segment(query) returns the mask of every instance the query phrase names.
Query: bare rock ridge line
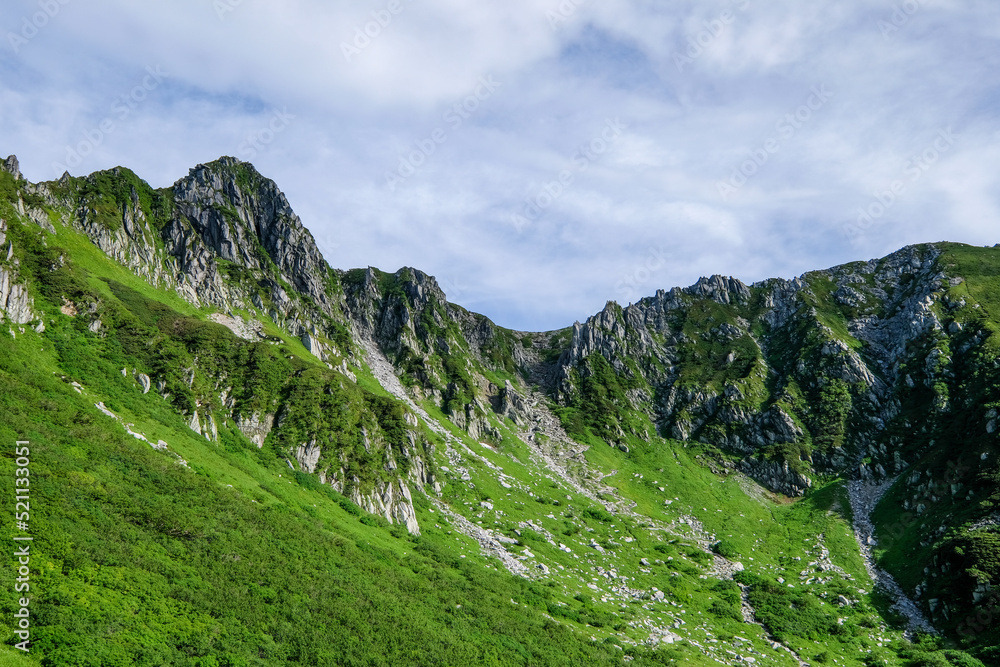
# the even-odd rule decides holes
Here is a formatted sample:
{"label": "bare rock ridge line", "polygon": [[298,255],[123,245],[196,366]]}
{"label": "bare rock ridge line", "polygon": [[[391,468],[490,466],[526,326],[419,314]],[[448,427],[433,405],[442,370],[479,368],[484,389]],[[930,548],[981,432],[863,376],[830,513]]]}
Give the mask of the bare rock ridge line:
{"label": "bare rock ridge line", "polygon": [[[791,280],[769,280],[749,286],[731,277],[711,276],[686,289],[663,290],[624,309],[611,302],[601,313],[574,327],[567,346],[547,371],[536,350],[519,340],[507,341],[513,365],[552,382],[539,388],[566,404],[580,395],[579,378],[592,371],[590,359],[602,355],[617,374],[638,376],[639,386],[628,392],[628,407],[645,412],[665,436],[710,443],[745,456],[738,467],[774,491],[800,496],[812,483],[807,473],[787,460],[764,460],[758,452],[808,437],[808,421],[797,406],[761,394],[760,382],[777,372],[779,386],[793,380],[809,388],[817,385],[803,359],[819,348],[824,375],[863,389],[851,408],[874,427],[848,431],[842,447],[812,453],[809,463],[818,471],[838,471],[868,455],[883,472],[897,469],[905,462],[889,456],[877,442],[880,428],[899,412],[891,390],[900,383],[900,358],[911,340],[943,328],[932,306],[949,281],[936,264],[940,252],[930,246],[906,248],[883,260],[845,266]],[[421,357],[465,343],[476,357],[506,334],[487,320],[450,305],[434,279],[416,270],[402,270],[393,276],[402,291],[386,293],[382,274],[368,268],[356,283],[353,273],[332,270],[277,186],[251,166],[229,157],[213,163],[196,167],[169,190],[173,214],[161,221],[143,209],[136,184],[121,207],[121,224],[111,228],[88,198],[72,204],[77,211],[72,223],[107,254],[156,285],[172,287],[195,305],[213,305],[228,313],[218,319],[245,338],[259,335],[259,327],[231,314],[237,308],[265,315],[304,342],[308,350],[324,361],[353,354],[339,330],[352,332],[394,358],[407,354]],[[747,366],[720,389],[683,382],[684,363],[694,340],[674,323],[701,300],[734,310],[734,318],[700,334],[713,344],[732,348],[724,363]],[[755,321],[774,331],[804,323],[816,329],[819,340],[799,342],[799,365],[777,369],[770,358],[774,347],[757,331]],[[852,340],[847,340],[820,321],[811,302],[819,279],[833,284],[836,304],[859,312],[846,323]],[[8,269],[0,277],[0,295],[14,322],[31,319],[30,305]],[[421,323],[429,311],[435,323],[458,322],[464,340],[430,339]],[[224,274],[229,263],[264,276],[262,291]],[[52,183],[30,187],[48,203],[68,199]],[[876,354],[871,362],[862,359],[851,342],[862,341]],[[444,392],[428,377],[427,396],[440,401]],[[328,278],[339,277],[343,293],[328,290]],[[19,178],[16,157],[6,161],[5,169]],[[753,341],[749,359],[739,350],[743,340]],[[116,168],[111,175],[127,180],[129,173]],[[917,278],[902,285],[900,278],[911,274]],[[385,379],[399,371],[390,365]]]}
{"label": "bare rock ridge line", "polygon": [[[557,390],[563,401],[580,394],[577,378],[594,355],[604,356],[616,373],[627,376],[638,373],[647,386],[634,389],[633,405],[647,412],[663,434],[682,440],[700,440],[746,456],[739,467],[774,491],[799,496],[812,484],[809,476],[786,461],[761,460],[756,454],[766,447],[799,441],[811,435],[807,407],[781,397],[780,391],[768,394],[768,382],[779,388],[792,381],[819,394],[819,377],[844,383],[854,394],[851,409],[867,422],[866,427],[845,433],[842,446],[812,453],[809,463],[819,471],[842,471],[855,461],[874,453],[873,466],[893,471],[903,464],[876,449],[885,425],[899,414],[894,392],[906,378],[900,373],[908,346],[927,335],[945,332],[936,307],[948,288],[962,281],[944,274],[938,262],[941,252],[932,246],[906,248],[884,259],[814,272],[792,281],[768,280],[749,287],[735,279],[712,276],[687,289],[673,288],[623,308],[611,302],[601,313],[574,327],[570,345],[558,361]],[[685,382],[693,351],[712,363],[711,354],[695,351],[712,345],[723,348],[716,363],[734,368],[723,387]],[[732,311],[732,322],[706,322],[706,329],[693,336],[683,325],[698,299],[709,300]],[[821,289],[832,291],[833,306],[845,313],[845,328],[837,332],[818,313],[815,302]],[[770,342],[776,335],[791,338],[779,347]],[[864,358],[857,350],[866,345]]]}
{"label": "bare rock ridge line", "polygon": [[[330,266],[283,193],[251,165],[229,157],[196,167],[171,187],[155,190],[125,168],[35,185],[26,182],[14,156],[0,163],[4,182],[15,186],[0,223],[0,308],[12,336],[44,331],[56,309],[97,336],[114,335],[107,294],[84,290],[54,298],[32,290],[36,276],[20,243],[26,229],[46,243],[75,231],[144,281],[211,312],[198,315],[287,360],[298,356],[322,374],[324,396],[342,393],[384,408],[384,393],[370,390],[372,376],[393,400],[385,425],[362,403],[351,449],[318,427],[293,434],[279,452],[294,471],[314,475],[367,511],[419,533],[413,497],[422,491],[441,502],[441,484],[464,484],[485,473],[509,490],[530,485],[503,472],[501,443],[512,438],[524,444],[530,474],[602,505],[609,513],[642,521],[643,529],[680,535],[706,549],[715,538],[692,516],[661,524],[638,513],[638,505],[614,489],[614,473],[588,465],[588,447],[612,447],[614,457],[635,457],[646,444],[674,440],[703,452],[697,460],[718,475],[735,476],[751,498],[768,491],[796,498],[837,477],[849,479],[859,544],[872,577],[892,595],[913,629],[946,628],[947,618],[983,590],[946,591],[948,528],[947,522],[912,526],[916,541],[933,550],[934,570],[909,596],[872,561],[872,511],[884,493],[883,482],[911,470],[917,475],[907,502],[919,508],[929,493],[939,514],[953,501],[974,509],[984,500],[970,473],[938,488],[935,455],[954,449],[973,457],[975,470],[995,467],[1000,362],[995,360],[991,265],[1000,251],[943,243],[909,246],[885,257],[752,284],[716,274],[687,287],[660,291],[625,307],[610,301],[600,313],[559,331],[517,333],[450,302],[434,277],[410,267],[389,273],[370,267],[344,271]],[[172,393],[170,373],[135,368],[122,374],[140,391],[170,400],[200,384],[208,387],[177,408],[191,429],[213,443],[230,424],[258,447],[278,441],[295,409],[281,396],[263,405],[241,398],[238,384],[201,359],[176,369],[186,387]],[[457,520],[452,524],[516,574],[540,575],[511,554],[500,531]],[[997,522],[992,510],[971,517],[967,525],[989,530]],[[107,287],[124,302],[143,298],[112,280]],[[732,576],[735,564],[717,560],[712,576]],[[72,266],[68,252],[49,262],[54,272]]]}
{"label": "bare rock ridge line", "polygon": [[[570,339],[554,363],[540,360],[537,347],[450,303],[433,278],[411,268],[394,273],[395,292],[377,271],[344,272],[331,269],[279,188],[248,165],[230,157],[195,168],[168,191],[170,215],[159,219],[142,207],[137,184],[122,205],[120,225],[109,226],[89,199],[70,202],[54,183],[29,186],[46,201],[71,203],[77,209],[72,223],[106,253],[156,285],[173,288],[194,304],[219,307],[233,325],[235,309],[268,317],[304,343],[308,350],[324,361],[353,357],[346,332],[358,332],[392,358],[454,352],[456,344],[482,360],[484,351],[502,344],[513,366],[532,376],[552,379],[539,387],[565,405],[580,396],[580,380],[593,371],[591,359],[602,355],[618,375],[634,376],[637,386],[627,391],[628,407],[646,413],[664,436],[706,442],[744,456],[739,468],[774,491],[800,496],[812,483],[807,471],[787,460],[766,460],[759,455],[765,448],[796,442],[812,434],[803,406],[780,398],[781,387],[791,381],[816,392],[816,378],[805,361],[819,352],[823,375],[859,388],[850,409],[871,427],[849,430],[841,446],[811,453],[808,464],[817,471],[839,471],[867,456],[888,472],[904,464],[881,451],[879,429],[899,413],[892,391],[904,380],[898,370],[908,344],[929,332],[943,329],[934,305],[950,282],[936,262],[941,253],[932,246],[906,248],[884,259],[815,272],[794,280],[769,280],[749,286],[733,278],[712,275],[687,288],[663,291],[624,308],[611,303],[599,314],[573,326]],[[722,386],[694,385],[683,379],[693,350],[703,346],[730,348],[723,362],[732,369]],[[713,302],[733,313],[730,321],[719,322],[694,338],[677,324],[700,302]],[[846,336],[826,325],[813,304],[822,283],[829,283],[836,306],[850,312]],[[798,356],[798,364],[776,363],[774,346],[763,333],[786,335],[804,325],[816,331],[793,343],[790,353]],[[22,321],[31,311],[7,271],[0,280],[9,311]],[[461,336],[429,338],[425,315],[438,324],[457,323]],[[264,276],[257,286],[233,277],[232,265]],[[432,378],[425,379],[424,395],[441,401],[445,390]],[[860,340],[870,353],[863,358],[855,349]],[[115,169],[111,175],[127,180],[130,172]],[[8,161],[7,170],[19,173],[15,159]],[[234,328],[241,335],[253,334],[253,323],[248,329]],[[341,282],[342,290],[330,290],[330,280]]]}

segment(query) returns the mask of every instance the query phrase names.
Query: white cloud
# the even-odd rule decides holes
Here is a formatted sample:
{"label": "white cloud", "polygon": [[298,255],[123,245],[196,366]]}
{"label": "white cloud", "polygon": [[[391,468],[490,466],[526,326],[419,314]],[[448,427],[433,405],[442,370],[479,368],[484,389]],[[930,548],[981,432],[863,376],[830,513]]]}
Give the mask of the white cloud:
{"label": "white cloud", "polygon": [[[31,179],[55,179],[54,167],[109,115],[116,123],[72,173],[126,165],[157,186],[167,186],[196,164],[227,154],[251,160],[283,189],[336,267],[413,265],[440,277],[458,301],[513,327],[547,329],[581,320],[612,298],[635,298],[718,271],[754,281],[888,252],[906,243],[945,239],[996,243],[1000,56],[994,45],[1000,10],[994,3],[921,0],[919,10],[885,31],[894,9],[855,1],[833,5],[743,0],[664,3],[583,0],[472,5],[456,0],[401,1],[393,15],[387,0],[333,6],[313,0],[280,3],[235,2],[221,20],[208,0],[98,1],[68,4],[32,39],[0,60],[0,147],[18,154]],[[948,126],[962,138],[863,233],[848,236],[843,229]],[[142,82],[147,66],[163,68],[170,76],[122,119],[111,106]],[[573,178],[530,224],[519,230],[510,220],[565,172]],[[607,151],[580,162],[580,151],[616,117],[627,127]],[[815,86],[826,86],[833,96],[789,129],[780,122],[803,107]],[[295,117],[264,145],[247,148],[277,110]],[[0,23],[15,30],[36,4],[22,1],[0,8]],[[723,199],[717,187],[756,156],[758,164],[734,194]],[[500,84],[459,116],[445,115],[474,95],[483,76]],[[419,165],[393,192],[385,177],[413,154]],[[342,47],[367,27],[374,36],[348,60]],[[650,248],[670,248],[671,260],[651,271]],[[675,60],[701,36],[701,50],[680,68]],[[445,137],[428,152],[426,141],[440,128]],[[579,7],[549,21],[558,7]],[[759,158],[771,138],[778,149]]]}

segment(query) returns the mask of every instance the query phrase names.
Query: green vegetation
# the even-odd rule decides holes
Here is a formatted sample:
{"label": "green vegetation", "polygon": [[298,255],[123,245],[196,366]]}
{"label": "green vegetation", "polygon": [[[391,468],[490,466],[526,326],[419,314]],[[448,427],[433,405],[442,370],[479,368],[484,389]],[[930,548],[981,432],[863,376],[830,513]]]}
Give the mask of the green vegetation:
{"label": "green vegetation", "polygon": [[819,451],[827,451],[844,447],[846,425],[852,406],[852,397],[849,385],[841,379],[833,379],[825,384],[820,390],[817,403],[813,442]]}
{"label": "green vegetation", "polygon": [[[941,264],[965,277],[930,307],[944,326],[910,342],[893,397],[900,404],[866,452],[851,450],[852,434],[874,410],[862,384],[843,379],[866,346],[850,335],[849,319],[876,312],[863,298],[850,307],[830,273],[810,274],[795,303],[800,313],[772,329],[761,317],[770,290],[755,285],[749,299],[725,303],[684,295],[657,331],[635,331],[619,306],[606,310],[616,355],[605,348],[574,365],[553,406],[574,445],[532,419],[497,415],[501,387],[528,377],[519,347],[541,356],[545,373],[570,345],[573,328],[538,335],[509,332],[444,300],[415,270],[329,272],[320,278],[340,307],[359,299],[382,330],[381,344],[419,408],[391,396],[352,348],[351,323],[335,310],[316,319],[322,340],[339,348],[328,364],[309,354],[283,317],[265,318],[273,283],[290,293],[294,318],[319,311],[314,300],[294,292],[252,233],[264,270],[219,260],[220,273],[247,297],[232,313],[260,321],[264,336],[249,342],[209,319],[211,314],[110,261],[68,221],[82,207],[89,225],[116,232],[135,213],[151,221],[151,245],[174,214],[171,190],[155,191],[126,169],[52,185],[53,201],[0,172],[0,213],[8,222],[18,276],[28,284],[40,321],[0,329],[0,441],[31,440],[32,655],[12,652],[13,590],[0,588],[1,665],[187,665],[199,667],[270,665],[667,665],[796,664],[977,667],[998,662],[995,588],[1000,582],[1000,538],[993,527],[968,528],[1000,507],[1000,478],[990,411],[1000,409],[1000,387],[995,362],[1000,264],[997,251],[945,245]],[[906,643],[886,600],[873,587],[854,539],[844,481],[812,470],[814,456],[891,465],[883,441],[913,464],[877,509],[878,555],[904,586],[942,604],[933,619],[946,636]],[[777,497],[735,471],[746,450],[719,448],[750,428],[713,419],[725,410],[788,419],[800,435],[752,450],[813,477],[814,485],[801,499]],[[692,430],[686,442],[661,437],[670,388],[700,397],[673,416]],[[367,513],[402,489],[411,499],[420,534],[410,534],[395,512]],[[271,185],[247,164],[216,167],[249,197]],[[18,197],[49,215],[54,234],[24,221],[14,206]],[[215,206],[225,225],[240,225],[241,212],[231,200]],[[630,353],[647,333],[671,353]],[[877,289],[867,273],[849,283],[867,300]],[[0,474],[12,475],[16,459],[3,449]],[[4,524],[0,538],[10,540],[16,526]],[[360,291],[371,274],[375,294]]]}
{"label": "green vegetation", "polygon": [[149,218],[155,231],[159,231],[171,218],[173,206],[171,190],[154,190],[130,170],[119,167],[112,170],[97,172],[85,178],[72,179],[69,185],[64,188],[58,185],[57,190],[63,189],[76,197],[77,205],[92,211],[94,221],[113,231],[122,228],[124,215],[133,208],[150,213]]}
{"label": "green vegetation", "polygon": [[620,440],[626,431],[630,433],[644,433],[649,426],[648,421],[638,416],[626,394],[628,390],[638,388],[643,383],[635,373],[630,372],[625,375],[617,374],[605,358],[598,353],[586,358],[583,370],[572,377],[572,382],[578,389],[569,407],[557,411],[567,432],[581,440],[596,437],[611,442]]}
{"label": "green vegetation", "polygon": [[[542,664],[604,664],[614,655],[613,649],[591,644],[543,618],[551,595],[526,581],[454,558],[431,541],[378,535],[354,517],[359,513],[330,490],[303,488],[292,497],[282,496],[278,467],[247,453],[251,445],[230,453],[192,435],[175,413],[158,412],[173,447],[185,440],[192,471],[129,436],[50,370],[73,352],[82,357],[93,340],[66,337],[53,349],[51,339],[32,336],[15,339],[0,335],[0,380],[8,389],[0,397],[5,419],[0,429],[3,440],[28,439],[32,442],[33,563],[37,563],[34,651],[46,665],[220,664],[522,664],[526,659]],[[108,391],[107,402],[150,407],[158,401],[101,375],[99,362],[90,357],[96,368],[82,377],[88,392]],[[400,406],[371,397],[376,416],[399,429]],[[234,490],[218,482],[238,473],[260,481]],[[3,453],[5,474],[13,474],[13,452]],[[1,606],[10,612],[13,594],[5,587]],[[215,461],[201,453],[215,450]]]}
{"label": "green vegetation", "polygon": [[[880,535],[879,561],[909,590],[921,585],[924,599],[938,599],[936,612],[931,615],[935,624],[960,639],[962,647],[986,662],[1000,641],[994,622],[983,623],[981,617],[993,618],[988,595],[975,605],[969,603],[983,584],[1000,582],[1000,543],[993,528],[969,532],[969,526],[996,511],[1000,500],[1000,462],[996,459],[996,437],[987,432],[988,412],[1000,403],[1000,376],[995,365],[998,304],[995,293],[1000,266],[995,250],[944,243],[940,264],[965,280],[950,286],[939,313],[953,335],[930,334],[917,341],[913,351],[916,362],[902,369],[909,381],[900,389],[902,411],[889,427],[890,437],[915,464],[887,495],[873,516]],[[977,410],[960,410],[957,406],[976,406]]]}
{"label": "green vegetation", "polygon": [[786,641],[792,636],[815,640],[822,637],[841,634],[845,631],[842,625],[838,625],[834,616],[820,607],[818,598],[804,591],[791,591],[783,586],[747,572],[736,574],[736,580],[749,588],[748,599],[762,621],[780,641]]}

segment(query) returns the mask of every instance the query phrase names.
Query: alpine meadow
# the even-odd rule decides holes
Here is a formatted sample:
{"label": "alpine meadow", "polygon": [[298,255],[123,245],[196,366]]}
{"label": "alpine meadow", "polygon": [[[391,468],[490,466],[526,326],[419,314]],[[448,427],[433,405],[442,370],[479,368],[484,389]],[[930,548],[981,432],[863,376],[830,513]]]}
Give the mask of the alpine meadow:
{"label": "alpine meadow", "polygon": [[127,167],[40,183],[26,181],[13,155],[0,168],[0,457],[5,488],[0,667],[254,667],[276,665],[423,666],[664,665],[980,667],[1000,665],[1000,248],[940,242],[905,247],[888,256],[751,284],[724,275],[703,278],[690,287],[656,291],[625,307],[613,302],[584,322],[547,332],[512,331],[450,301],[435,279],[418,269],[332,268],[278,186],[249,163],[229,157],[195,167],[171,187],[154,189]]}

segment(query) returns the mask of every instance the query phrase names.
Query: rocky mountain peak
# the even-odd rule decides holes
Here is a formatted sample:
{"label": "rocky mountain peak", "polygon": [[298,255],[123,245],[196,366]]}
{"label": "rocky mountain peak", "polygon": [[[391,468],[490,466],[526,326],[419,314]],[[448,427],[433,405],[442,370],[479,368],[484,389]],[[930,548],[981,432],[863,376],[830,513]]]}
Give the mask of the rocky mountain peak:
{"label": "rocky mountain peak", "polygon": [[747,285],[737,279],[728,276],[714,275],[708,278],[703,277],[685,291],[694,296],[706,297],[722,304],[728,304],[747,300],[750,296],[750,291]]}
{"label": "rocky mountain peak", "polygon": [[212,163],[199,165],[191,170],[189,175],[173,184],[173,192],[179,217],[188,223],[206,246],[220,258],[251,270],[265,270],[273,263],[280,277],[329,312],[330,306],[324,284],[328,266],[312,236],[292,209],[286,197],[272,180],[264,177],[250,164],[231,157],[224,157]]}
{"label": "rocky mountain peak", "polygon": [[[648,623],[680,608],[670,628],[649,641],[717,628],[727,632],[769,608],[810,619],[801,641],[828,627],[853,654],[864,635],[884,649],[886,632],[865,602],[870,577],[945,633],[997,585],[998,429],[1000,386],[997,250],[948,243],[907,247],[889,256],[753,284],[714,274],[687,288],[661,290],[626,307],[611,301],[593,316],[557,332],[514,332],[448,301],[437,280],[417,268],[331,270],[279,188],[249,164],[225,157],[194,168],[171,188],[154,189],[125,167],[40,185],[17,180],[0,203],[0,319],[4,382],[23,382],[29,391],[0,392],[24,415],[36,411],[33,396],[49,396],[52,416],[91,412],[95,437],[59,441],[64,427],[46,426],[56,446],[95,445],[87,456],[120,456],[125,441],[173,458],[178,441],[191,453],[192,476],[230,459],[239,474],[219,473],[253,497],[295,484],[305,505],[283,517],[309,522],[288,536],[301,541],[318,515],[361,524],[342,533],[405,540],[401,527],[420,537],[435,572],[447,562],[435,554],[468,557],[465,535],[518,576],[580,581],[545,604],[594,621],[628,609],[619,627],[641,642]],[[851,539],[856,534],[868,565],[877,539],[905,590],[861,566]],[[201,540],[197,512],[189,520],[161,522],[149,535]],[[759,632],[756,656],[739,664],[795,664],[784,653],[770,662],[763,655],[781,644],[747,625],[739,633]],[[770,513],[768,490],[788,496],[809,496],[797,509]],[[122,421],[110,399],[133,410],[139,426]],[[510,598],[518,614],[532,612],[501,588],[500,607]],[[121,282],[123,266],[151,288]],[[78,254],[86,238],[106,255]],[[154,423],[165,439],[147,438],[139,430]],[[175,293],[202,309],[175,309]],[[70,475],[73,457],[51,457]],[[21,177],[13,155],[0,168]],[[401,562],[407,582],[421,571]],[[63,372],[61,393],[48,368]]]}
{"label": "rocky mountain peak", "polygon": [[14,176],[15,179],[20,179],[22,176],[19,167],[19,163],[17,157],[14,155],[10,155],[2,162],[2,166],[0,168]]}

